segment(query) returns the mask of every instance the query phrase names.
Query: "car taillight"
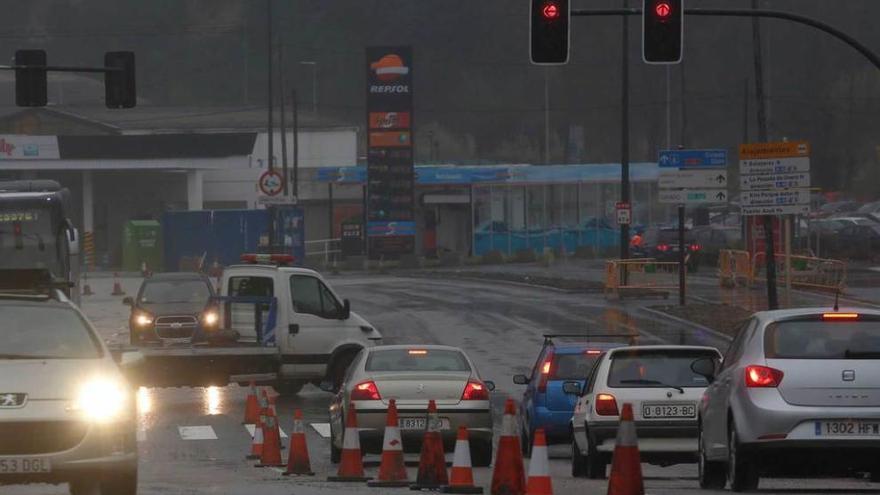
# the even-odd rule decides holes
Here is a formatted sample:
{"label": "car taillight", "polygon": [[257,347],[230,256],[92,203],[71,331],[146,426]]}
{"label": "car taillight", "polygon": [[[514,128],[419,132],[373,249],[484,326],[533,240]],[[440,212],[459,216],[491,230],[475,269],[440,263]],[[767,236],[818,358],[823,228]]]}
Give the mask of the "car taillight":
{"label": "car taillight", "polygon": [[489,392],[485,384],[477,380],[470,379],[465,387],[460,400],[489,400]]}
{"label": "car taillight", "polygon": [[821,316],[823,320],[855,320],[859,319],[859,314],[855,313],[825,313]]}
{"label": "car taillight", "polygon": [[665,244],[658,244],[656,247],[657,250],[661,252],[665,252],[669,250],[669,245]]}
{"label": "car taillight", "polygon": [[696,252],[701,250],[702,248],[702,246],[698,244],[692,244],[690,245],[690,249],[692,252]]}
{"label": "car taillight", "polygon": [[614,396],[609,394],[598,394],[596,398],[595,407],[596,413],[601,416],[618,416],[619,414],[618,406]]}
{"label": "car taillight", "polygon": [[745,375],[746,386],[752,388],[773,388],[778,387],[782,380],[784,375],[782,371],[773,368],[757,365],[746,366]]}
{"label": "car taillight", "polygon": [[538,392],[546,392],[548,382],[550,377],[553,370],[553,360],[554,354],[552,351],[547,354],[545,359],[541,366],[539,383],[537,388]]}
{"label": "car taillight", "polygon": [[371,381],[366,381],[360,383],[355,386],[351,393],[351,400],[382,400],[375,382]]}

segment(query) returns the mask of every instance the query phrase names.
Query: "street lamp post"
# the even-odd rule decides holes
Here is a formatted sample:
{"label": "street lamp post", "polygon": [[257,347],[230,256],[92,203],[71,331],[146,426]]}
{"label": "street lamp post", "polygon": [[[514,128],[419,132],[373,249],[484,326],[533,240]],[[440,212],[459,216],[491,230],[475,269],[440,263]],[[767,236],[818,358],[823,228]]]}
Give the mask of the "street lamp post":
{"label": "street lamp post", "polygon": [[313,113],[317,116],[317,83],[318,63],[315,61],[299,61],[299,65],[307,65],[312,67],[312,87]]}

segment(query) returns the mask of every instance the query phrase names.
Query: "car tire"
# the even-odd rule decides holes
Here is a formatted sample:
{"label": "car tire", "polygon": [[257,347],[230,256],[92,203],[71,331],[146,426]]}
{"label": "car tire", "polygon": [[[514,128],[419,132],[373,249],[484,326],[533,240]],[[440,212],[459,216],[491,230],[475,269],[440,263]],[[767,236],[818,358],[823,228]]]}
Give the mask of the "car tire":
{"label": "car tire", "polygon": [[492,441],[475,441],[471,447],[472,463],[473,467],[487,467],[491,465],[493,452],[493,446]]}
{"label": "car tire", "polygon": [[587,476],[586,461],[586,457],[581,452],[577,444],[576,440],[572,437],[571,446],[572,453],[571,456],[571,475],[575,478],[584,478]]}
{"label": "car tire", "polygon": [[283,396],[291,396],[295,395],[299,393],[306,383],[305,381],[290,380],[276,381],[272,386],[275,391],[279,394]]}
{"label": "car tire", "polygon": [[723,489],[727,481],[727,474],[725,471],[725,463],[716,461],[709,461],[706,456],[703,440],[702,424],[698,431],[698,476],[700,488],[705,489]]}
{"label": "car tire", "polygon": [[869,475],[869,480],[873,483],[880,483],[880,469],[875,470],[871,471],[867,474]]}
{"label": "car tire", "polygon": [[606,457],[597,450],[595,446],[596,444],[595,440],[587,431],[588,445],[587,454],[585,458],[586,477],[590,479],[606,479],[607,462]]}
{"label": "car tire", "polygon": [[336,464],[340,463],[341,459],[342,452],[340,448],[336,447],[336,436],[333,430],[331,421],[331,427],[330,450],[330,460],[332,464]]}
{"label": "car tire", "polygon": [[736,492],[743,492],[756,490],[759,483],[759,476],[757,468],[754,462],[743,458],[741,447],[738,438],[735,424],[731,418],[729,429],[728,440],[728,450],[727,477],[730,484],[731,491]]}
{"label": "car tire", "polygon": [[533,438],[533,433],[531,433],[528,427],[524,426],[521,430],[521,436],[520,441],[522,454],[524,458],[529,458],[531,454],[532,446],[531,438]]}

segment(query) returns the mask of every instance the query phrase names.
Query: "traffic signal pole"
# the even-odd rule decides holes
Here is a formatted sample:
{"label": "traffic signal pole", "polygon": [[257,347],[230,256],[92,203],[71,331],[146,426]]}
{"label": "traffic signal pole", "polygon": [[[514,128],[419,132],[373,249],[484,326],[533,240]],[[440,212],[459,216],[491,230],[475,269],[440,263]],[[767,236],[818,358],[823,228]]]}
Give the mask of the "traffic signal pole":
{"label": "traffic signal pole", "polygon": [[[630,101],[629,68],[629,25],[628,20],[626,16],[622,17],[621,63],[621,181],[620,202],[630,205],[630,179],[629,146],[630,129],[629,120]],[[629,224],[622,224],[620,228],[620,260],[629,259]],[[626,273],[624,268],[621,279],[626,283]],[[627,4],[627,0],[623,0],[624,8]]]}

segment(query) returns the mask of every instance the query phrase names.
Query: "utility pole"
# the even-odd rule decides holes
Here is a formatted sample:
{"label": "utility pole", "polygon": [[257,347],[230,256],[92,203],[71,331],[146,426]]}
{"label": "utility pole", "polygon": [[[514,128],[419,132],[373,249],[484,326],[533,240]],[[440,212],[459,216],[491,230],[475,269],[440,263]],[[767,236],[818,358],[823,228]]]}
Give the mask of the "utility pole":
{"label": "utility pole", "polygon": [[544,66],[544,144],[544,164],[549,166],[550,160],[550,126],[549,119],[550,121],[549,98],[549,68]]}
{"label": "utility pole", "polygon": [[[622,89],[621,100],[621,186],[620,197],[622,203],[630,203],[629,142],[629,26],[627,16],[622,16],[621,63],[621,85]],[[620,225],[620,259],[629,259],[629,225]],[[627,0],[622,0],[623,8],[627,8]]]}
{"label": "utility pole", "polygon": [[293,150],[293,195],[298,198],[298,120],[298,106],[296,89],[293,89],[291,98],[292,106],[292,112]]}
{"label": "utility pole", "polygon": [[[269,170],[274,170],[274,139],[273,116],[273,96],[272,83],[274,76],[272,67],[273,55],[272,14],[272,0],[266,0],[267,42],[267,120],[268,155],[267,160]],[[269,220],[268,239],[270,252],[274,251],[275,241],[276,219],[276,212],[274,207],[268,205]]]}
{"label": "utility pole", "polygon": [[285,87],[283,46],[279,45],[279,78],[280,118],[281,149],[282,159],[283,193],[284,197],[289,197],[289,185],[290,179],[288,165],[287,143],[285,115],[285,104],[284,89]]}

